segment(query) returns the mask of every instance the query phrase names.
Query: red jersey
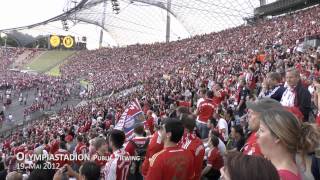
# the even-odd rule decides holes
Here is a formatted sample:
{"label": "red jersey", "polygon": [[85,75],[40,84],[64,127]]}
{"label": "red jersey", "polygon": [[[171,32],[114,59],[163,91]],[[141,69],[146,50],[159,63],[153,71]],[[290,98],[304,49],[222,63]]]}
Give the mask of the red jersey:
{"label": "red jersey", "polygon": [[44,150],[47,150],[45,151],[50,152],[50,148],[51,149],[50,145],[46,144],[44,148]]}
{"label": "red jersey", "polygon": [[50,148],[50,153],[53,154],[59,149],[59,144],[61,143],[57,140],[53,140],[51,143]]}
{"label": "red jersey", "polygon": [[215,96],[214,98],[213,96],[213,102],[216,106],[220,104],[222,103],[220,102],[223,102],[227,94],[227,92],[222,89],[221,88],[218,92],[220,93],[220,97]]}
{"label": "red jersey", "polygon": [[163,149],[163,144],[159,135],[159,132],[155,132],[157,133],[154,133],[147,148],[147,150],[146,154],[145,159],[142,165],[142,175],[145,176],[147,175],[150,164],[149,159],[150,158],[155,154],[159,152]]}
{"label": "red jersey", "polygon": [[280,169],[282,170],[278,170],[278,174],[279,174],[281,180],[300,180],[302,179],[300,173],[297,175],[294,173],[288,170]]}
{"label": "red jersey", "polygon": [[146,180],[170,180],[174,179],[185,180],[190,180],[194,178],[194,170],[193,168],[194,164],[193,156],[190,151],[188,151],[177,146],[173,146],[175,147],[169,147],[165,148],[161,151],[154,155],[150,160],[150,167],[148,173],[146,177]]}
{"label": "red jersey", "polygon": [[135,152],[136,146],[144,146],[146,142],[148,139],[148,137],[135,137],[129,141],[125,147],[125,151],[129,153],[130,156],[135,156]]}
{"label": "red jersey", "polygon": [[257,142],[257,139],[256,134],[254,131],[249,137],[246,142],[242,150],[243,154],[248,155],[262,156],[262,153],[260,148]]}
{"label": "red jersey", "polygon": [[190,133],[185,133],[181,140],[178,144],[181,148],[185,149],[191,152],[193,156],[194,160],[194,169],[195,173],[194,180],[200,180],[201,176],[202,166],[205,154],[205,148],[202,141],[194,134]]}
{"label": "red jersey", "polygon": [[56,168],[60,168],[67,164],[69,164],[70,166],[71,162],[69,160],[70,154],[67,150],[63,149],[58,149],[54,154],[55,159],[56,159],[58,160],[54,160],[53,163],[54,163]]}
{"label": "red jersey", "polygon": [[112,124],[112,121],[110,120],[106,120],[105,125],[105,129],[109,129]]}
{"label": "red jersey", "polygon": [[203,123],[207,124],[207,122],[213,115],[215,107],[213,103],[212,99],[206,99],[200,103],[198,109],[198,116],[197,121],[201,122],[199,123]]}
{"label": "red jersey", "polygon": [[128,159],[129,155],[125,150],[121,149],[119,149],[113,153],[108,161],[105,166],[104,171],[105,180],[127,180],[128,178],[129,168],[130,164],[130,160]]}
{"label": "red jersey", "polygon": [[220,152],[219,152],[218,148],[214,148],[210,150],[208,154],[207,165],[212,167],[214,169],[219,171],[223,166],[223,157],[222,157]]}
{"label": "red jersey", "polygon": [[320,127],[320,114],[318,113],[316,120],[316,124]]}
{"label": "red jersey", "polygon": [[178,101],[178,106],[187,107],[191,107],[191,102],[187,101]]}
{"label": "red jersey", "polygon": [[12,148],[13,154],[16,155],[18,153],[24,152],[25,148],[21,146],[17,147]]}
{"label": "red jersey", "polygon": [[154,118],[153,117],[149,117],[144,123],[144,128],[149,130],[152,135],[154,132]]}
{"label": "red jersey", "polygon": [[[83,143],[78,143],[75,148],[74,153],[74,154],[78,155],[77,156],[81,154],[84,155],[88,153],[88,149],[86,145]],[[79,166],[81,163],[81,161],[77,160],[76,162]]]}

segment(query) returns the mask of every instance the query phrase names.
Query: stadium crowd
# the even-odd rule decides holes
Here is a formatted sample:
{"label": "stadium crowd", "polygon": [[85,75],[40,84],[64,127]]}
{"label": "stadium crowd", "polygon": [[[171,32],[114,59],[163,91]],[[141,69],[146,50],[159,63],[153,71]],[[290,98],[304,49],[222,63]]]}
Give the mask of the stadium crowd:
{"label": "stadium crowd", "polygon": [[[301,48],[300,43],[308,38],[320,35],[320,7],[316,6],[309,9],[267,20],[259,20],[253,25],[242,26],[215,33],[195,37],[167,44],[135,45],[124,48],[109,48],[92,51],[83,51],[74,56],[61,69],[63,79],[76,80],[80,77],[88,80],[94,87],[90,96],[97,97],[140,84],[141,86],[124,94],[116,93],[83,106],[62,108],[57,117],[32,122],[27,126],[7,137],[1,139],[3,169],[0,173],[0,178],[53,179],[58,180],[70,177],[78,179],[144,179],[148,180],[167,179],[211,179],[278,180],[320,179],[319,160],[320,117],[318,113],[320,88],[320,48]],[[128,103],[138,98],[146,120],[134,127],[134,137],[127,140],[124,131],[114,128],[118,122]],[[83,155],[89,156],[89,161],[71,160],[33,161],[29,159],[20,162],[17,156],[20,152],[24,154]],[[124,158],[134,156],[145,157],[138,160],[131,160]],[[46,169],[48,162],[58,170]],[[38,168],[32,168],[31,164],[36,164]]]}

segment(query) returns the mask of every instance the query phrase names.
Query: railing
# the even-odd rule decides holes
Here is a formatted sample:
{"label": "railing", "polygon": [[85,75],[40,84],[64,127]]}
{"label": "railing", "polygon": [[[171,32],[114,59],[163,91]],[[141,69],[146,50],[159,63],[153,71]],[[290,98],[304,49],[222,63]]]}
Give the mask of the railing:
{"label": "railing", "polygon": [[301,9],[305,7],[311,6],[317,4],[319,4],[319,0],[281,0],[265,5],[259,7],[254,9],[254,15],[260,17],[258,16],[277,15],[282,14],[289,11],[296,9]]}

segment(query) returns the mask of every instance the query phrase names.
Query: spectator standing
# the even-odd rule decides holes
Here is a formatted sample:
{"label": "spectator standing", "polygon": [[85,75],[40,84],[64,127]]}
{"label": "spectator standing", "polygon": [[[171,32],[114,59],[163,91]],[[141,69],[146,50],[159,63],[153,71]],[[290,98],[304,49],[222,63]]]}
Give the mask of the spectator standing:
{"label": "spectator standing", "polygon": [[193,167],[194,160],[193,156],[190,151],[188,151],[177,146],[177,144],[181,139],[183,135],[184,131],[183,125],[179,120],[175,119],[166,119],[163,124],[160,131],[161,133],[161,137],[164,143],[164,149],[158,153],[152,156],[150,160],[150,167],[146,176],[146,180],[164,180],[179,179],[183,180],[194,179],[195,171]]}
{"label": "spectator standing", "polygon": [[191,152],[194,158],[195,175],[194,180],[200,180],[201,176],[201,172],[205,153],[205,148],[201,139],[197,137],[194,130],[196,126],[196,117],[193,115],[185,115],[187,116],[182,116],[181,121],[184,127],[184,135],[180,141],[179,144],[180,147],[187,150]]}
{"label": "spectator standing", "polygon": [[303,86],[300,77],[300,73],[296,70],[292,68],[287,70],[286,71],[286,81],[287,87],[280,101],[283,106],[290,107],[297,109],[302,113],[304,117],[303,118],[304,122],[309,120],[309,115],[311,111],[311,95],[309,91]]}
{"label": "spectator standing", "polygon": [[282,108],[281,104],[277,101],[270,98],[266,98],[259,100],[256,102],[248,102],[247,105],[249,109],[248,112],[248,128],[250,132],[249,131],[248,137],[244,146],[243,147],[242,152],[247,155],[255,155],[260,156],[262,155],[260,147],[257,143],[257,139],[256,134],[259,129],[260,125],[260,122],[259,117],[263,111],[266,111],[272,108]]}
{"label": "spectator standing", "polygon": [[[281,179],[286,180],[299,180],[303,179],[303,177],[300,169],[295,158],[294,158],[297,153],[302,156],[303,161],[307,153],[313,152],[320,144],[319,140],[320,136],[320,132],[318,126],[307,123],[303,123],[296,118],[293,114],[283,109],[271,109],[268,111],[263,112],[259,118],[261,122],[259,131],[258,136],[258,142],[261,148],[262,152],[273,164],[277,169]],[[305,160],[304,163],[302,167],[306,167]]]}
{"label": "spectator standing", "polygon": [[123,145],[125,141],[125,136],[124,132],[116,129],[114,129],[110,132],[109,137],[109,145],[111,148],[113,153],[111,154],[109,159],[105,166],[104,170],[105,176],[104,174],[105,180],[127,180],[128,178],[129,168],[130,164],[129,153],[125,151]]}
{"label": "spectator standing", "polygon": [[207,91],[206,96],[206,97],[199,105],[196,112],[197,116],[198,114],[197,119],[196,124],[197,122],[197,128],[200,134],[201,139],[205,139],[208,137],[209,129],[207,126],[207,123],[209,119],[213,118],[213,114],[215,110],[215,107],[213,103],[213,92],[211,91]]}

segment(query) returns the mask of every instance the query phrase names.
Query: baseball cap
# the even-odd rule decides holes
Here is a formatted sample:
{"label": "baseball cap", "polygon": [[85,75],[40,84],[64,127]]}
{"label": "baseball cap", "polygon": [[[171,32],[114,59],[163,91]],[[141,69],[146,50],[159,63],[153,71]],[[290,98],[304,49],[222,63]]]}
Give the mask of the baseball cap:
{"label": "baseball cap", "polygon": [[271,98],[263,98],[255,101],[250,101],[246,102],[246,105],[248,109],[251,109],[256,112],[262,112],[275,108],[282,108],[282,107],[281,103]]}

